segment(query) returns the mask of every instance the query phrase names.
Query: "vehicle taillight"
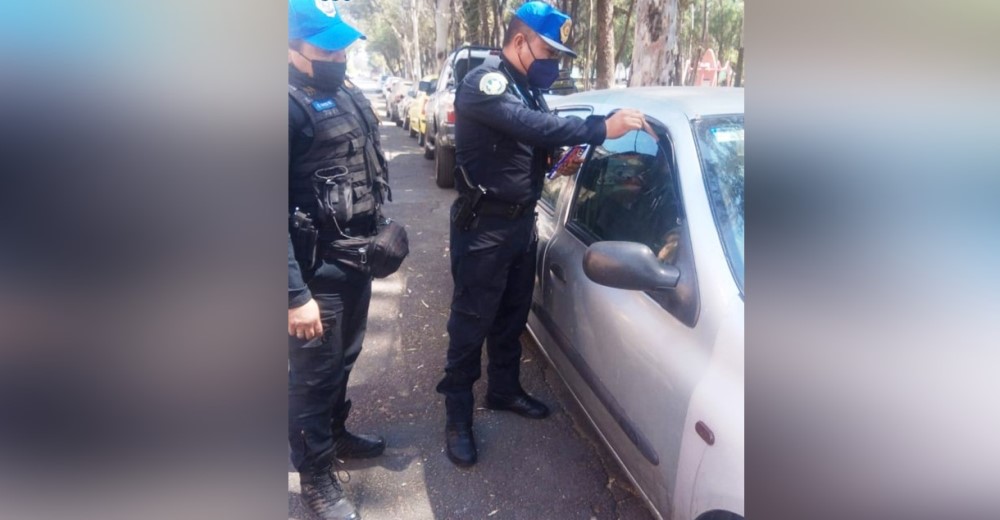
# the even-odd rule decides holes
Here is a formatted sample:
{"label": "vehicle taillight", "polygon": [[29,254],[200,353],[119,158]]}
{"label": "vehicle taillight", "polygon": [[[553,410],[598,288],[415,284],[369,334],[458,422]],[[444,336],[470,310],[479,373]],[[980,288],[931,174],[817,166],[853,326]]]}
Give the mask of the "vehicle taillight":
{"label": "vehicle taillight", "polygon": [[455,122],[455,114],[454,110],[448,110],[446,114],[446,119],[447,123],[452,124],[456,123]]}

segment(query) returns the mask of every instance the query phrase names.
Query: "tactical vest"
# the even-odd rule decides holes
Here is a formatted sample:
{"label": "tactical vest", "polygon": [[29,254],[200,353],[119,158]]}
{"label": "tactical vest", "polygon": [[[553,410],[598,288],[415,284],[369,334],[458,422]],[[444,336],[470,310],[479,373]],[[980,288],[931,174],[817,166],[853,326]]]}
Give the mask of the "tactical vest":
{"label": "tactical vest", "polygon": [[[353,216],[349,222],[339,222],[339,226],[359,228],[374,221],[383,202],[391,199],[388,181],[387,164],[381,149],[378,136],[378,120],[370,104],[359,89],[346,83],[334,94],[322,93],[309,86],[289,84],[289,94],[304,110],[308,117],[313,135],[312,143],[307,151],[289,159],[289,209],[298,208],[318,219],[321,236],[335,237],[334,225],[321,210],[314,187],[313,173],[340,166],[346,168],[353,198]],[[354,228],[355,233],[368,234],[372,228],[363,230]]]}

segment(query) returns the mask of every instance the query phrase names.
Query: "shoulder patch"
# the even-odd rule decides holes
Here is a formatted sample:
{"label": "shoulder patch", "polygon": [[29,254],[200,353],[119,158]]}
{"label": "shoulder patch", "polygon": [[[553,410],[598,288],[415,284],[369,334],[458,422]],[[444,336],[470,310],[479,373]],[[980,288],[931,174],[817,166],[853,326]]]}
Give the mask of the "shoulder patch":
{"label": "shoulder patch", "polygon": [[481,77],[479,84],[480,91],[488,95],[500,95],[506,90],[508,83],[507,78],[502,74],[498,72],[489,72]]}
{"label": "shoulder patch", "polygon": [[335,100],[330,99],[323,100],[313,101],[311,105],[316,112],[321,112],[336,107]]}

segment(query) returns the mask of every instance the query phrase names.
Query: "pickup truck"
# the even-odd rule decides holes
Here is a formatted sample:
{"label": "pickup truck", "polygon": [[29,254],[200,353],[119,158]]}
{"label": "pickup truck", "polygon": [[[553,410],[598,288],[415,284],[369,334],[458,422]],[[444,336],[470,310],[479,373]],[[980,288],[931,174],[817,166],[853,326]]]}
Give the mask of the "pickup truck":
{"label": "pickup truck", "polygon": [[437,88],[429,98],[426,110],[427,118],[424,142],[424,158],[435,160],[436,184],[442,188],[454,187],[455,148],[454,137],[454,103],[456,87],[462,80],[467,72],[478,66],[487,60],[500,60],[500,48],[467,45],[458,48],[451,52],[444,62],[438,76]]}

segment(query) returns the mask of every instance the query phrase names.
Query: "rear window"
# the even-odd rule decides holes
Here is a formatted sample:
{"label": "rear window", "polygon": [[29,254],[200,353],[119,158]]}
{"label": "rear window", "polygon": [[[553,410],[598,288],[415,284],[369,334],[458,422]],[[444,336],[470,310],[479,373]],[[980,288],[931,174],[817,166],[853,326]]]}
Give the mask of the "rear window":
{"label": "rear window", "polygon": [[485,61],[485,57],[474,57],[469,58],[462,56],[456,58],[454,67],[455,77],[455,83],[456,85],[463,80],[465,75],[471,70],[480,65]]}

